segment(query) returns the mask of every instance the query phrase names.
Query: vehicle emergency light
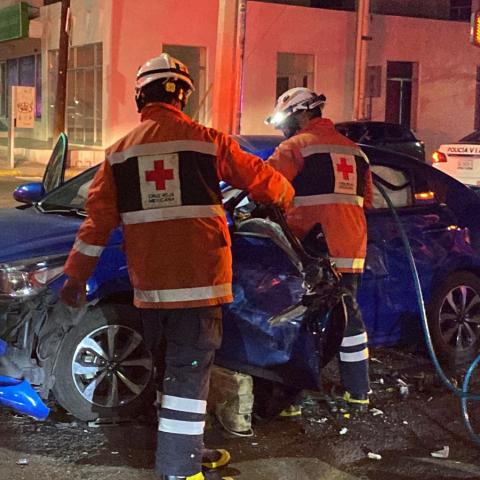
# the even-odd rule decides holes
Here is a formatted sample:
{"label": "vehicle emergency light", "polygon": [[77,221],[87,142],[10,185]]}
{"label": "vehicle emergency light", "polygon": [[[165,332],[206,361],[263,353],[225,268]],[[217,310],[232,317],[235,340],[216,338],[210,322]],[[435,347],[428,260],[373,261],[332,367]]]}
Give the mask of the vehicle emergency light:
{"label": "vehicle emergency light", "polygon": [[480,47],[480,10],[475,11],[477,12],[472,13],[471,21],[471,25],[470,42],[474,45]]}
{"label": "vehicle emergency light", "polygon": [[434,151],[432,155],[432,163],[434,164],[439,163],[443,163],[447,162],[447,158],[445,154],[439,151]]}

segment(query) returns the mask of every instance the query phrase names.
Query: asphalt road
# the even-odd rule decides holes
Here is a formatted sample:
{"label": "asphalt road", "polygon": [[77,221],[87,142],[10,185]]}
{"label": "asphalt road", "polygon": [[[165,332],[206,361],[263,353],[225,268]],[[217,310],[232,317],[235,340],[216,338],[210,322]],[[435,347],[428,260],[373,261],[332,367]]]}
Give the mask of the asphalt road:
{"label": "asphalt road", "polygon": [[[479,447],[471,442],[461,420],[459,402],[437,382],[428,360],[418,353],[413,354],[397,349],[373,350],[372,371],[372,410],[363,416],[349,418],[334,412],[325,400],[307,393],[303,398],[303,417],[257,421],[254,426],[255,435],[246,439],[228,435],[213,418],[206,435],[207,445],[230,449],[233,461],[225,472],[241,480],[399,480],[480,479]],[[58,410],[44,423],[11,414],[6,411],[0,412],[0,479],[25,480],[44,478],[55,480],[65,479],[100,480],[153,480],[155,423],[147,416],[123,424],[97,427],[80,422]],[[327,384],[337,378],[336,366],[332,365],[325,374]],[[480,427],[480,408],[476,406],[470,412],[475,425]],[[433,457],[432,453],[441,451],[448,446],[448,453],[442,458]],[[378,459],[369,459],[369,453],[379,455]],[[399,378],[407,385],[408,392],[403,388]]]}
{"label": "asphalt road", "polygon": [[[303,415],[298,418],[257,421],[254,426],[255,435],[247,439],[228,435],[213,419],[206,435],[208,446],[228,448],[232,454],[232,464],[226,472],[241,480],[405,480],[480,479],[480,465],[479,448],[469,438],[460,416],[460,402],[440,385],[428,359],[419,352],[413,353],[398,349],[372,350],[371,372],[372,384],[372,410],[364,416],[349,418],[332,410],[331,405],[322,398],[306,393],[303,397]],[[78,421],[59,410],[53,412],[46,422],[38,422],[0,409],[0,480],[35,480],[42,478],[53,480],[152,480],[155,443],[155,423],[147,416],[119,425],[96,427]],[[35,179],[0,176],[0,208],[18,205],[10,195],[17,184]],[[480,403],[471,408],[470,413],[474,426],[480,431]],[[335,383],[339,376],[333,364],[325,373],[326,384]],[[448,452],[442,459],[431,455],[436,452],[444,450],[448,446]],[[478,386],[478,375],[473,375]]]}

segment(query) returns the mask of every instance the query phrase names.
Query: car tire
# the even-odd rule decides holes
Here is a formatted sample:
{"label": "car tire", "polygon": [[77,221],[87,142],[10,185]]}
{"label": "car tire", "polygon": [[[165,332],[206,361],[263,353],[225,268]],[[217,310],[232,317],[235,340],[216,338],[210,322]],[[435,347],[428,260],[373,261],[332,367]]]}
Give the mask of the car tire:
{"label": "car tire", "polygon": [[433,344],[438,357],[452,367],[461,365],[470,360],[478,353],[480,344],[480,278],[469,272],[455,272],[442,281],[435,289],[427,309],[427,316]]}
{"label": "car tire", "polygon": [[133,416],[139,413],[148,401],[153,402],[152,392],[153,366],[152,356],[145,346],[142,333],[142,325],[138,310],[129,305],[113,304],[105,304],[88,309],[78,324],[67,333],[61,344],[54,369],[55,384],[52,390],[56,400],[62,407],[80,420],[89,421],[102,418]]}

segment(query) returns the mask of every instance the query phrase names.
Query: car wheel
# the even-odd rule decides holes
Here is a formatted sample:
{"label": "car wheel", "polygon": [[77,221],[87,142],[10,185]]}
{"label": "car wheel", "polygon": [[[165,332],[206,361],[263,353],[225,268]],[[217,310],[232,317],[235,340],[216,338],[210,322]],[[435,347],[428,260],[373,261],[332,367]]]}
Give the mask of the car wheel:
{"label": "car wheel", "polygon": [[474,274],[467,272],[457,272],[446,278],[435,290],[427,310],[428,320],[433,343],[437,355],[448,362],[452,366],[461,364],[469,360],[478,352],[480,343],[480,279]]}
{"label": "car wheel", "polygon": [[139,413],[146,400],[150,398],[153,373],[153,362],[151,352],[146,348],[142,333],[142,326],[138,311],[133,306],[108,304],[88,309],[78,325],[67,333],[60,348],[54,370],[55,380],[53,391],[55,398],[61,406],[78,418],[87,421],[99,418],[129,416]]}

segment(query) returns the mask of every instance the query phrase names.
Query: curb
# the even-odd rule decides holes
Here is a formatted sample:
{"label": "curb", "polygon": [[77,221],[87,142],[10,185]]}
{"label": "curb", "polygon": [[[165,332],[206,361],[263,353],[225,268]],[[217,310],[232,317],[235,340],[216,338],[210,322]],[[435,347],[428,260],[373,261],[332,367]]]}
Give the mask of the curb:
{"label": "curb", "polygon": [[21,170],[15,169],[0,169],[0,177],[17,176],[21,176],[22,174]]}

